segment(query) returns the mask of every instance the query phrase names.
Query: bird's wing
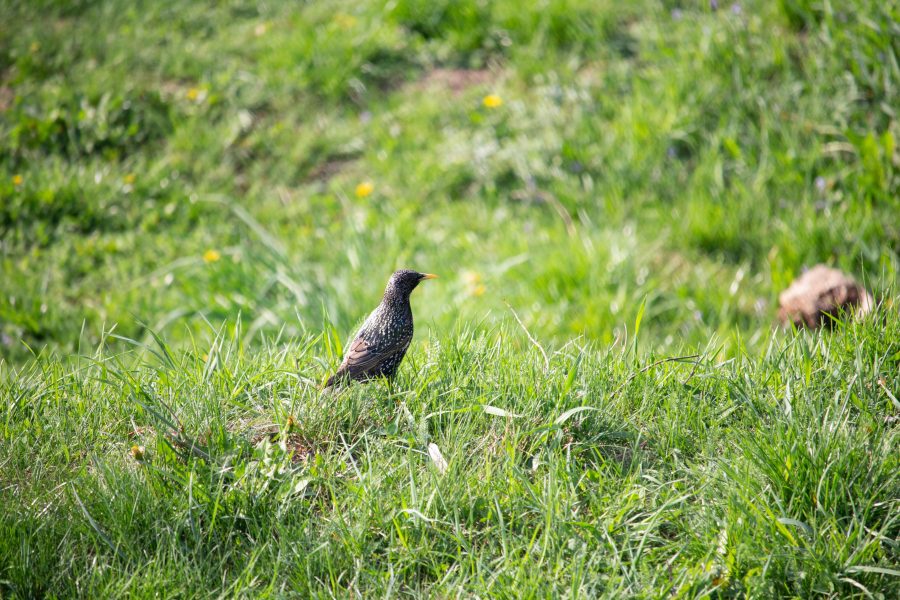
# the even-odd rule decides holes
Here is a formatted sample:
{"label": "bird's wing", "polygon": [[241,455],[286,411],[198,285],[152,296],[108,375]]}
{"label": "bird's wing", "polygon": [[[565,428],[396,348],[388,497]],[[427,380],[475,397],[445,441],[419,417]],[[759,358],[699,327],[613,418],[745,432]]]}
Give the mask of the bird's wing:
{"label": "bird's wing", "polygon": [[352,342],[350,347],[344,357],[342,366],[355,371],[363,371],[377,363],[382,354],[375,351],[364,338],[357,338]]}
{"label": "bird's wing", "polygon": [[405,338],[399,340],[395,343],[376,351],[374,347],[368,341],[360,337],[353,341],[343,360],[340,370],[344,370],[348,371],[352,374],[361,374],[379,365],[383,360],[408,346],[410,340]]}

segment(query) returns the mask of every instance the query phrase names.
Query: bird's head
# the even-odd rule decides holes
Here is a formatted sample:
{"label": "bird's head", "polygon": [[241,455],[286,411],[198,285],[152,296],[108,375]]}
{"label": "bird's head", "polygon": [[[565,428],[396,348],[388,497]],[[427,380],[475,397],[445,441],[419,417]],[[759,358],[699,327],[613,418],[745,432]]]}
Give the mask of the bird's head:
{"label": "bird's head", "polygon": [[394,272],[388,282],[385,295],[404,297],[408,297],[421,281],[436,278],[437,275],[419,272],[412,270],[399,270]]}

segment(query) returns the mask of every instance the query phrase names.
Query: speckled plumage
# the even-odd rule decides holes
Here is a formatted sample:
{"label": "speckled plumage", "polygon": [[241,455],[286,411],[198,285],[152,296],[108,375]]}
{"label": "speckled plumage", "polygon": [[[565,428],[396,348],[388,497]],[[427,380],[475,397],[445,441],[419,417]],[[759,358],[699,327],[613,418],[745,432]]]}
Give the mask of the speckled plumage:
{"label": "speckled plumage", "polygon": [[361,381],[380,377],[393,378],[412,340],[414,331],[413,318],[410,302],[410,294],[421,281],[436,276],[409,270],[395,271],[389,280],[381,302],[365,321],[352,342],[338,370],[325,382],[327,387],[352,380]]}

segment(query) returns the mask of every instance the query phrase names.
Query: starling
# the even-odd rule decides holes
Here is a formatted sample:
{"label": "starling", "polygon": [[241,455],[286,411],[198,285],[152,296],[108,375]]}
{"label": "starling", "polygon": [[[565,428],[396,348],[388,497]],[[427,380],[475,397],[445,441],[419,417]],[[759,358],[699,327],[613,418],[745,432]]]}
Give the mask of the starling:
{"label": "starling", "polygon": [[416,272],[411,270],[398,270],[389,279],[381,304],[370,314],[356,335],[336,373],[329,378],[325,385],[327,387],[347,382],[351,380],[360,381],[381,377],[389,378],[393,377],[411,342],[414,330],[412,310],[410,304],[410,294],[422,280],[436,278],[436,275]]}

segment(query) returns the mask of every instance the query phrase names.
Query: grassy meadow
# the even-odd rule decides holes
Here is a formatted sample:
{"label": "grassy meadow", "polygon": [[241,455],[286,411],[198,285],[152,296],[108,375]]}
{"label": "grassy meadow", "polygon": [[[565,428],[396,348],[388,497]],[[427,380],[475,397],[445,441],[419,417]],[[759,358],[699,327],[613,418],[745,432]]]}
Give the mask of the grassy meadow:
{"label": "grassy meadow", "polygon": [[[597,0],[367,0],[351,1],[0,0],[0,597],[317,597],[894,598],[900,596],[900,324],[897,314],[900,223],[900,6],[896,0],[631,1]],[[392,270],[405,267],[440,274],[412,294],[417,334],[393,386],[378,382],[327,395],[319,390],[360,320],[376,305]],[[880,301],[874,314],[815,333],[777,328],[778,292],[816,262],[835,266],[862,280]]]}

